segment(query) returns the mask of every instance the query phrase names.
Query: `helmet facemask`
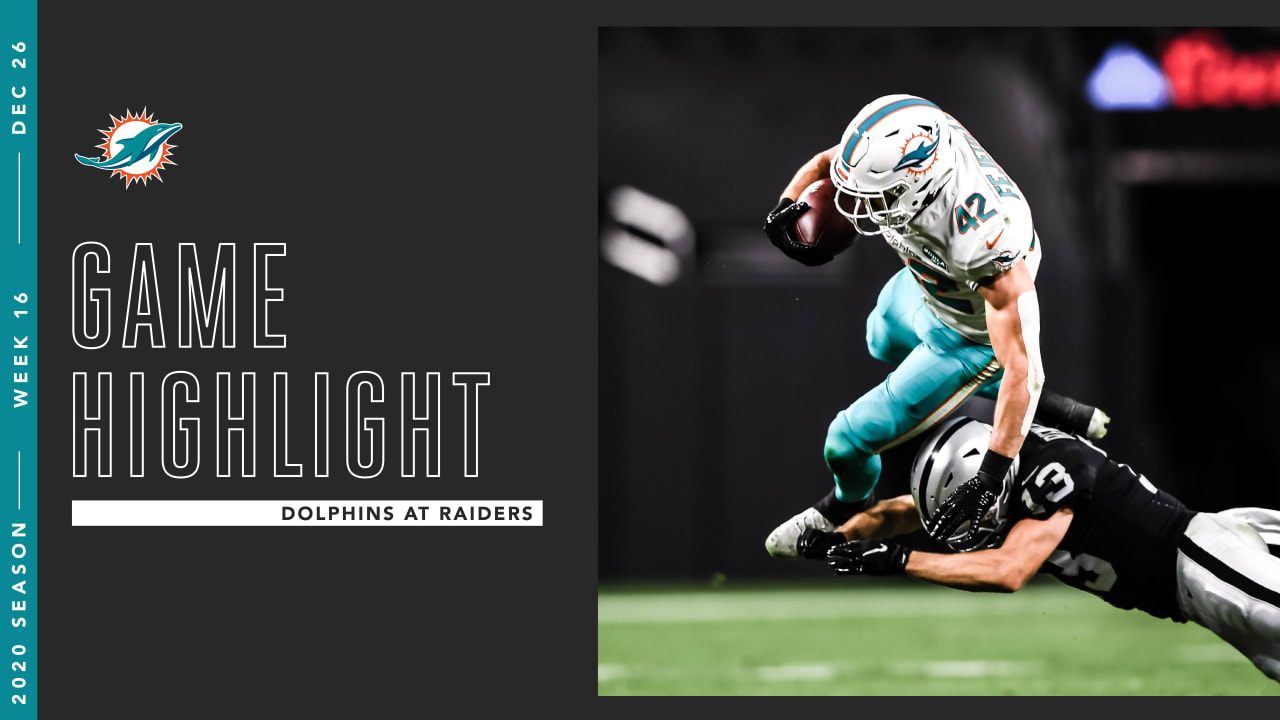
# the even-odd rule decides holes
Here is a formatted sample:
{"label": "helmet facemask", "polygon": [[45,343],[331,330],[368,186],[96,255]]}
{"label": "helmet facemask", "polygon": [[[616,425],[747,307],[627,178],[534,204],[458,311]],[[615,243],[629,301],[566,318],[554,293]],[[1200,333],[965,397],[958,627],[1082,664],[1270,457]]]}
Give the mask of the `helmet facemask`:
{"label": "helmet facemask", "polygon": [[830,166],[830,177],[836,188],[836,208],[863,235],[882,235],[886,229],[903,231],[949,181],[956,169],[956,152],[948,116],[930,102],[914,96],[898,95],[880,98],[865,106],[847,127]]}
{"label": "helmet facemask", "polygon": [[909,182],[900,180],[886,187],[873,190],[863,190],[836,182],[835,206],[838,212],[851,222],[858,233],[867,236],[880,235],[885,228],[901,229],[914,217],[914,213],[899,206],[900,201],[910,190]]}

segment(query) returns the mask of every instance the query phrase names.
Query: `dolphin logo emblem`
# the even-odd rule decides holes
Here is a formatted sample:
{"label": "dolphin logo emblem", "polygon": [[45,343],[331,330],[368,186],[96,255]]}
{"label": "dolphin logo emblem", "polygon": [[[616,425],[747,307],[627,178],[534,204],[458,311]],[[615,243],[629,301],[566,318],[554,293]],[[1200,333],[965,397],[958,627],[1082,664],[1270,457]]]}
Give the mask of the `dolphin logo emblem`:
{"label": "dolphin logo emblem", "polygon": [[903,156],[893,169],[895,171],[907,168],[919,168],[928,160],[933,156],[940,141],[940,135],[935,125],[935,134],[939,139],[930,144],[923,141],[917,148],[904,154]]}
{"label": "dolphin logo emblem", "polygon": [[114,156],[101,158],[96,160],[77,154],[75,156],[76,160],[84,165],[106,170],[116,170],[144,161],[154,161],[161,150],[165,141],[182,129],[181,123],[157,123],[144,129],[133,137],[119,141],[120,149]]}

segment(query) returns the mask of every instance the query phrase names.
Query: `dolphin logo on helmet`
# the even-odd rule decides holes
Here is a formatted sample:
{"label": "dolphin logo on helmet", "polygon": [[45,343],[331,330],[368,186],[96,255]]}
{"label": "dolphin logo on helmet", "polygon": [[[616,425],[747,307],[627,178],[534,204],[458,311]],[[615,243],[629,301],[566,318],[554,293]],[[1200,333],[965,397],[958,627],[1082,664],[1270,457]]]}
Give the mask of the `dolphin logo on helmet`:
{"label": "dolphin logo on helmet", "polygon": [[934,132],[935,140],[931,143],[927,143],[927,137],[914,149],[904,154],[899,162],[895,165],[894,170],[922,168],[927,160],[932,159],[940,142],[941,134],[935,124]]}

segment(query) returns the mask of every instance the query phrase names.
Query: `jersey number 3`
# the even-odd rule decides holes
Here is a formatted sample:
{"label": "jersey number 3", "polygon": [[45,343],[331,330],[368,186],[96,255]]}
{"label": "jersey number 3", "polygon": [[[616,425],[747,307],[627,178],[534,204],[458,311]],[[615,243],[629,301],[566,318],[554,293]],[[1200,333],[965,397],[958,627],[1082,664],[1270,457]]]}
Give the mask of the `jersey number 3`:
{"label": "jersey number 3", "polygon": [[[976,227],[996,214],[996,210],[987,210],[985,206],[985,199],[982,194],[975,192],[966,199],[964,205],[956,208],[956,219],[959,232],[963,234]],[[966,207],[974,210],[974,215],[969,212]]]}
{"label": "jersey number 3", "polygon": [[1067,584],[1097,593],[1104,593],[1110,590],[1118,579],[1113,565],[1104,559],[1085,553],[1073,556],[1065,550],[1057,550],[1047,559],[1046,563],[1055,567],[1057,575]]}

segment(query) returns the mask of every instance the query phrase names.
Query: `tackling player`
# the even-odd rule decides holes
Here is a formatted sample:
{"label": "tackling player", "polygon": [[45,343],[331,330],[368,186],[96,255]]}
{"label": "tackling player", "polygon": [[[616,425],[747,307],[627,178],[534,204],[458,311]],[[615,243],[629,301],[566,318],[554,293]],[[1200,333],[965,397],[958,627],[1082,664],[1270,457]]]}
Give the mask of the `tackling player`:
{"label": "tackling player", "polygon": [[1108,418],[1100,410],[1042,391],[1045,376],[1039,349],[1039,309],[1034,280],[1043,250],[1022,191],[956,120],[927,100],[909,95],[890,95],[869,103],[852,119],[839,144],[818,154],[798,171],[765,222],[765,234],[788,256],[810,266],[831,261],[829,251],[794,240],[794,220],[809,207],[793,201],[812,183],[828,175],[836,187],[836,207],[862,235],[879,235],[900,255],[905,267],[887,282],[867,323],[867,343],[872,356],[897,365],[885,380],[837,415],[828,430],[823,456],[836,481],[832,493],[773,530],[765,544],[770,554],[795,558],[799,536],[807,528],[830,530],[869,505],[881,470],[880,453],[918,435],[954,411],[975,392],[996,399],[995,428],[981,462],[934,520],[930,533],[945,537],[957,526],[985,514],[1034,417],[1046,423],[1098,438],[1105,434]]}
{"label": "tackling player", "polygon": [[962,416],[937,427],[916,455],[912,470],[912,494],[882,502],[851,518],[836,532],[806,530],[799,541],[802,557],[825,560],[839,574],[906,574],[940,584],[972,591],[1013,592],[1037,571],[1049,572],[1067,584],[1093,593],[1119,608],[1142,610],[1157,617],[1201,624],[1238,649],[1269,677],[1280,682],[1280,556],[1280,512],[1258,508],[1238,508],[1216,513],[1196,513],[1125,464],[1113,462],[1103,451],[1075,436],[1033,424],[1020,453],[1003,476],[998,501],[972,534],[963,526],[946,540],[958,555],[913,551],[889,539],[921,528],[956,489],[955,479],[974,474],[992,431],[987,424]]}

